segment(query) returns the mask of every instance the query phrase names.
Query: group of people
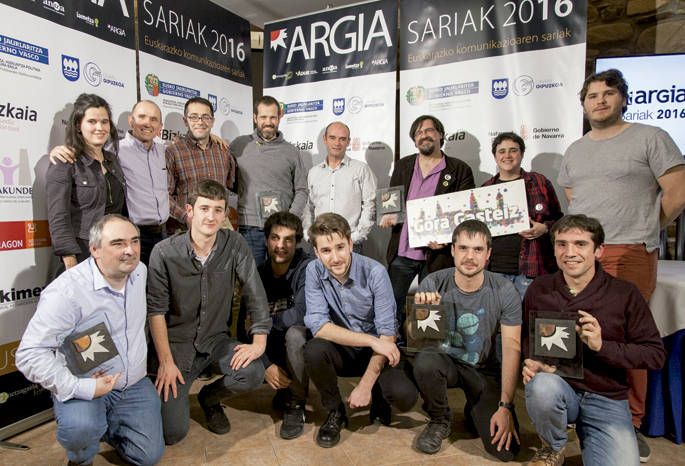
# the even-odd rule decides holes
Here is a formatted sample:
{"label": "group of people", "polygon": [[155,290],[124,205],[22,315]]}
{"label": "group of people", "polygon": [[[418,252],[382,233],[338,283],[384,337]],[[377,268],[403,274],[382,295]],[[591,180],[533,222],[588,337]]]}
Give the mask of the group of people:
{"label": "group of people", "polygon": [[[679,149],[664,130],[624,121],[628,87],[617,69],[587,77],[579,99],[592,130],[566,150],[559,176],[570,206],[564,217],[550,180],[521,168],[525,141],[515,133],[502,133],[493,140],[492,151],[500,172],[484,185],[523,179],[526,189],[531,228],[520,233],[493,238],[485,222],[467,220],[455,227],[450,244],[429,243],[426,248],[410,248],[407,224],[391,214],[380,219],[381,227],[393,228],[387,252],[388,269],[361,252],[375,219],[376,178],[366,164],[347,157],[350,129],[339,121],[327,126],[322,137],[328,155],[307,174],[297,149],[283,139],[278,102],[265,95],[254,104],[255,131],[227,144],[212,135],[213,106],[203,98],[189,99],[183,112],[188,134],[166,149],[153,141],[163,122],[157,105],[143,100],[133,108],[126,137],[118,142],[108,103],[94,95],[80,95],[67,126],[66,145],[53,149],[47,177],[48,212],[55,257],[50,266],[52,283],[44,290],[15,357],[18,370],[53,393],[58,438],[73,465],[91,463],[102,439],[113,445],[125,460],[138,465],[156,464],[167,445],[180,443],[189,431],[191,385],[203,372],[221,376],[201,389],[197,397],[211,432],[226,434],[232,429],[221,401],[267,383],[276,390],[273,407],[284,412],[279,435],[290,440],[303,434],[310,378],[328,415],[316,434],[319,447],[336,446],[348,421],[346,408],[370,407],[370,423],[391,424],[392,410],[411,411],[421,394],[430,421],[415,442],[419,451],[437,454],[453,428],[447,388],[462,387],[467,398],[464,415],[490,455],[509,462],[521,449],[514,403],[520,373],[525,387],[526,407],[542,441],[531,465],[562,465],[568,424],[575,424],[585,464],[634,464],[648,459],[650,450],[639,432],[646,393],[646,370],[662,368],[666,354],[646,301],[655,288],[658,233],[685,207],[685,166]],[[409,133],[419,153],[397,160],[389,185],[403,187],[408,201],[476,187],[469,165],[442,152],[445,130],[438,118],[426,115],[415,120]],[[531,310],[580,313],[576,328],[583,345],[583,378],[564,378],[534,357],[529,336]],[[412,355],[403,348],[412,331],[403,308],[414,277],[420,278],[415,303],[445,306],[448,351],[426,349]],[[78,334],[77,357],[96,359],[101,335],[94,330],[84,341],[83,331],[96,319],[104,323],[122,362],[116,374],[97,369],[75,374],[66,343]],[[265,219],[260,209],[260,194],[277,191],[283,207]],[[239,232],[233,231],[227,219],[228,189],[238,194]],[[338,386],[338,376],[362,377],[345,401]],[[237,335],[230,334],[237,283],[241,302]],[[147,315],[152,343],[148,365],[145,322]],[[311,255],[299,245],[304,238],[311,244]],[[166,238],[171,222],[177,233]]]}

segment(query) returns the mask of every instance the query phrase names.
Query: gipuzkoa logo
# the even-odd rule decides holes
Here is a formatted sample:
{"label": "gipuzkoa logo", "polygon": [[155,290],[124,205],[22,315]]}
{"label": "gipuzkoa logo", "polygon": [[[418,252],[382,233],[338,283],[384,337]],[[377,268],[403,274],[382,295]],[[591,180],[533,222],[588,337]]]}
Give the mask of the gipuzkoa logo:
{"label": "gipuzkoa logo", "polygon": [[363,106],[363,101],[360,97],[356,96],[355,96],[350,99],[348,106],[349,112],[353,114],[357,114],[358,113],[362,110]]}
{"label": "gipuzkoa logo", "polygon": [[493,80],[492,83],[492,93],[493,97],[497,99],[501,99],[505,98],[508,94],[509,87],[508,84],[508,77],[503,79]]}
{"label": "gipuzkoa logo", "polygon": [[513,91],[516,95],[520,96],[524,96],[530,94],[534,88],[534,81],[531,77],[526,75],[522,75],[515,79],[513,83]]}
{"label": "gipuzkoa logo", "polygon": [[96,87],[100,85],[102,81],[102,74],[100,69],[94,62],[88,62],[84,67],[84,79],[92,86]]}
{"label": "gipuzkoa logo", "polygon": [[80,75],[79,64],[79,59],[77,58],[62,55],[62,71],[65,78],[69,81],[73,82],[78,80]]}
{"label": "gipuzkoa logo", "polygon": [[345,107],[345,101],[344,97],[339,99],[334,99],[333,101],[333,105],[332,109],[334,114],[338,116],[344,113]]}
{"label": "gipuzkoa logo", "polygon": [[208,99],[212,106],[214,112],[216,113],[218,110],[218,101],[217,96],[210,94],[208,94]]}
{"label": "gipuzkoa logo", "polygon": [[282,29],[280,30],[272,31],[270,35],[270,46],[274,51],[279,47],[287,48],[285,43],[285,39],[289,36],[287,36],[286,29]]}
{"label": "gipuzkoa logo", "polygon": [[[128,19],[129,15],[125,1],[126,0],[119,0],[122,11],[123,16],[127,17]],[[95,4],[101,7],[103,7],[105,2],[105,0],[91,0],[93,4]]]}
{"label": "gipuzkoa logo", "polygon": [[62,15],[64,15],[65,10],[64,6],[60,5],[61,4],[56,1],[50,0],[43,0],[43,7],[54,11]]}
{"label": "gipuzkoa logo", "polygon": [[160,83],[159,78],[152,74],[148,74],[145,79],[145,85],[146,89],[150,95],[155,96],[159,95],[159,89]]}
{"label": "gipuzkoa logo", "polygon": [[220,102],[220,109],[221,113],[225,115],[229,115],[231,110],[231,106],[229,101],[225,98],[222,98]]}

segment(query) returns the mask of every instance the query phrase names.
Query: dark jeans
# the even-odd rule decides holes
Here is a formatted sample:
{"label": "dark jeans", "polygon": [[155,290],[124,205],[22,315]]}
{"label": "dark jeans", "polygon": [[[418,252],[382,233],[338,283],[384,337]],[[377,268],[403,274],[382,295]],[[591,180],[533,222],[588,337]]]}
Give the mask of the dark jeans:
{"label": "dark jeans", "polygon": [[[456,360],[444,353],[429,351],[424,351],[416,354],[414,362],[414,375],[424,400],[423,409],[427,412],[431,419],[448,418],[452,416],[448,401],[447,388],[460,387],[464,392],[471,410],[466,414],[471,416],[486,451],[493,456],[503,461],[511,461],[520,450],[520,445],[513,439],[509,450],[497,451],[497,444],[492,444],[493,437],[490,433],[490,422],[492,417],[499,408],[498,404],[501,398],[501,366],[497,364],[477,367],[462,361]],[[515,413],[513,413],[516,431],[520,431]]]}
{"label": "dark jeans", "polygon": [[311,333],[303,326],[293,326],[284,331],[271,330],[267,340],[266,354],[270,362],[285,370],[292,381],[288,387],[283,389],[285,402],[289,405],[306,400],[308,395],[309,377],[305,367],[304,350],[307,340],[312,338]]}
{"label": "dark jeans", "polygon": [[[348,346],[342,346],[321,338],[313,338],[305,345],[305,362],[308,374],[320,393],[324,408],[329,411],[337,409],[342,401],[338,386],[337,376],[362,376],[366,370],[373,352],[371,348],[356,349]],[[403,359],[396,367],[392,367],[387,363],[378,378],[372,392],[374,396],[381,396],[389,404],[404,412],[413,408],[418,399],[418,391],[414,383],[411,379],[411,365]]]}
{"label": "dark jeans", "polygon": [[171,445],[178,443],[187,435],[189,428],[190,410],[188,395],[194,381],[203,370],[211,366],[213,374],[225,374],[223,377],[209,385],[210,395],[207,399],[208,405],[215,405],[225,398],[257,389],[264,380],[264,367],[260,359],[252,361],[247,368],[233,370],[230,365],[230,361],[235,353],[234,348],[241,343],[225,335],[215,344],[211,355],[197,353],[190,371],[182,373],[185,384],[176,383],[177,391],[176,399],[170,392],[167,402],[162,401],[161,413],[162,413],[163,432],[165,443]]}
{"label": "dark jeans", "polygon": [[140,261],[144,263],[147,267],[149,265],[149,261],[152,250],[156,244],[167,238],[167,233],[166,229],[165,229],[158,233],[152,233],[146,232],[144,228],[141,228],[140,237],[141,252],[140,257]]}
{"label": "dark jeans", "polygon": [[355,254],[363,255],[363,244],[361,243],[357,243],[352,245],[354,246],[353,247],[352,252],[357,253]]}
{"label": "dark jeans", "polygon": [[405,333],[405,323],[407,314],[403,312],[406,302],[407,294],[415,276],[419,275],[419,284],[428,274],[425,261],[414,260],[398,255],[393,260],[388,267],[388,273],[393,288],[393,292],[397,307],[397,321],[399,324],[399,330],[400,338],[398,343],[406,342]]}
{"label": "dark jeans", "polygon": [[238,232],[243,235],[254,257],[255,263],[258,268],[267,258],[266,238],[265,238],[263,229],[255,226],[250,226],[240,225]]}

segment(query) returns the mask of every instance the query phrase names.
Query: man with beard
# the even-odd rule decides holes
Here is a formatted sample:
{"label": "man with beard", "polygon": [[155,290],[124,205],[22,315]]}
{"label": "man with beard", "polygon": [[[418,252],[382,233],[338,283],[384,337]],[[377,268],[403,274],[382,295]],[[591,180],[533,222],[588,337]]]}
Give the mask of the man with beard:
{"label": "man with beard", "polygon": [[277,130],[280,120],[280,109],[278,101],[270,96],[263,96],[255,102],[253,116],[256,128],[252,134],[241,136],[232,141],[231,150],[238,165],[238,201],[239,231],[246,239],[258,266],[262,264],[266,258],[266,246],[264,240],[263,221],[259,214],[261,207],[258,203],[258,197],[267,192],[276,198],[280,198],[281,205],[274,205],[274,211],[286,210],[301,218],[307,201],[307,175],[298,150],[295,146],[286,141],[282,133]]}
{"label": "man with beard", "polygon": [[[682,153],[668,134],[660,128],[622,120],[627,109],[628,87],[620,71],[613,69],[587,77],[579,94],[584,113],[592,128],[590,132],[570,145],[563,158],[558,179],[559,184],[564,187],[570,214],[584,214],[600,221],[606,232],[604,251],[599,260],[606,272],[636,284],[645,300],[649,300],[656,287],[659,232],[678,216],[685,205],[685,170]],[[629,401],[642,463],[650,458],[650,450],[639,430],[644,413],[647,389],[647,370],[628,370],[630,386]]]}
{"label": "man with beard", "polygon": [[[514,401],[520,364],[521,346],[521,305],[519,295],[513,284],[505,278],[484,269],[491,252],[492,237],[486,224],[478,220],[466,220],[454,229],[452,251],[455,266],[431,274],[420,284],[415,299],[417,304],[442,304],[446,311],[447,352],[426,350],[417,353],[414,363],[414,375],[424,400],[424,408],[431,418],[428,425],[417,439],[417,449],[432,455],[440,451],[443,441],[450,436],[452,415],[447,394],[447,388],[463,388],[467,401],[464,412],[468,425],[475,427],[487,453],[502,461],[511,461],[520,449],[517,418],[514,412]],[[498,328],[501,328],[503,352],[501,366],[496,356],[495,343]],[[411,332],[419,332],[417,326],[411,328]]]}
{"label": "man with beard", "polygon": [[[213,108],[209,100],[199,97],[195,97],[188,100],[185,105],[183,120],[188,129],[186,135],[178,142],[166,148],[166,159],[168,186],[168,191],[170,199],[170,215],[182,225],[189,228],[192,221],[187,216],[186,207],[189,193],[193,186],[204,180],[214,180],[230,190],[234,190],[235,178],[235,162],[230,152],[213,139],[210,133],[215,121]],[[226,218],[222,227],[227,227],[230,221]]]}
{"label": "man with beard", "polygon": [[[413,122],[409,134],[419,150],[418,154],[402,158],[396,162],[389,186],[404,186],[405,197],[407,201],[475,188],[472,171],[466,163],[456,158],[447,156],[441,149],[444,144],[444,127],[438,119],[429,115],[422,115]],[[408,290],[417,274],[421,282],[427,274],[450,266],[452,260],[449,248],[432,241],[426,248],[410,248],[408,238],[408,223],[398,223],[395,214],[388,214],[382,219],[381,227],[392,227],[392,233],[389,243],[386,257],[390,279],[392,283],[400,327],[400,335],[404,336],[404,323],[406,318],[403,312]]]}

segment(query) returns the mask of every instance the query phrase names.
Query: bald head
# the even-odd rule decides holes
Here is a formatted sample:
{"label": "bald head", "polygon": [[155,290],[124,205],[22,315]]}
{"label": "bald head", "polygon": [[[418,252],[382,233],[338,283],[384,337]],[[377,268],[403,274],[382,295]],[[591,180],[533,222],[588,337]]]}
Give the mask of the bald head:
{"label": "bald head", "polygon": [[142,142],[146,147],[150,148],[156,135],[158,134],[162,127],[161,112],[159,108],[154,102],[148,100],[144,100],[137,103],[133,108],[131,114],[128,118],[129,123],[132,129],[132,136]]}

